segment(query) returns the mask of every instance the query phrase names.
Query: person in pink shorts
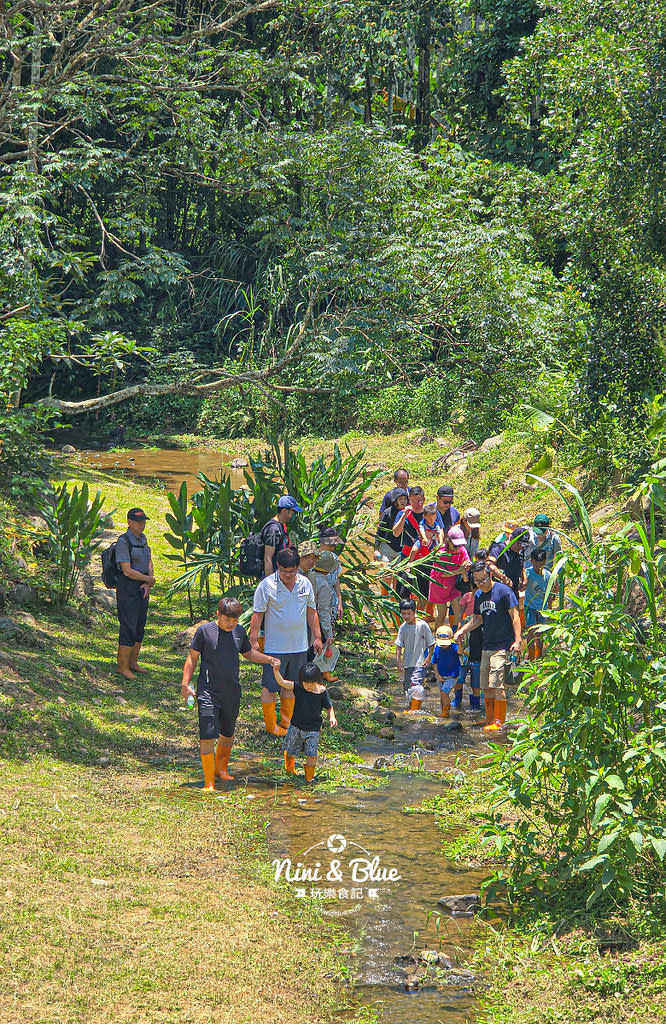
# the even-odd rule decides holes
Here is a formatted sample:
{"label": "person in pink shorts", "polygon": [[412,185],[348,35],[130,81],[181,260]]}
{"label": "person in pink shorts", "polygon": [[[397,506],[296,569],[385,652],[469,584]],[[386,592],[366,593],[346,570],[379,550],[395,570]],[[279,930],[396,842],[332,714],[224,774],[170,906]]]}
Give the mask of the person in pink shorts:
{"label": "person in pink shorts", "polygon": [[461,616],[460,595],[456,585],[457,577],[469,568],[471,562],[465,544],[465,537],[462,529],[456,525],[450,528],[443,544],[435,558],[431,572],[428,599],[436,608],[435,630],[445,623],[449,605],[452,606],[455,627],[459,625]]}

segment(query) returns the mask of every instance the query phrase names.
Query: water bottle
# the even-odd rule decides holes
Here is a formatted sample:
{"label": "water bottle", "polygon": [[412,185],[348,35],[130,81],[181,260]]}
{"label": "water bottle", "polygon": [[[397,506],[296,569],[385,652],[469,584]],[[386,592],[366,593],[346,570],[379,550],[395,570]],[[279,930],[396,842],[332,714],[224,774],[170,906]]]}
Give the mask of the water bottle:
{"label": "water bottle", "polygon": [[186,703],[187,708],[191,710],[195,706],[196,700],[194,695],[190,694],[187,698]]}

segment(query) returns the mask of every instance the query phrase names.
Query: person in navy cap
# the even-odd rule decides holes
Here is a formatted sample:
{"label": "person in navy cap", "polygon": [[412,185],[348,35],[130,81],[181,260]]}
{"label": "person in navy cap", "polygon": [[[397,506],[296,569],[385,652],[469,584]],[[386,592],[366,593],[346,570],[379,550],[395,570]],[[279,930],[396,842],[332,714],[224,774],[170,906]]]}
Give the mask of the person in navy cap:
{"label": "person in navy cap", "polygon": [[295,547],[290,538],[287,527],[295,514],[302,511],[295,498],[289,495],[282,495],[277,502],[277,514],[263,526],[261,533],[264,544],[264,577],[269,576],[277,570],[277,556],[281,550]]}
{"label": "person in navy cap", "polygon": [[151,551],[144,533],[146,523],[149,518],[140,507],[132,507],[127,514],[128,530],[117,539],[115,551],[116,562],[121,574],[116,587],[119,633],[117,663],[117,672],[128,679],[136,679],[136,673],[146,671],[138,666],[138,660],[144,636],[150,593],[155,581]]}

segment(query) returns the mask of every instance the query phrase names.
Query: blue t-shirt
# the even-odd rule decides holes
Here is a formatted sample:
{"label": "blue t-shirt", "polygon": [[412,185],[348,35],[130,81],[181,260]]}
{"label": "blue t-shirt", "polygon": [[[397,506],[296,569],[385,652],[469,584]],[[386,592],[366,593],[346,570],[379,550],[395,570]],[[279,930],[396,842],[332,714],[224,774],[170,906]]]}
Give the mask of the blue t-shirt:
{"label": "blue t-shirt", "polygon": [[540,575],[531,565],[525,570],[527,580],[524,603],[525,610],[542,611],[544,604],[544,599],[547,586],[551,573],[546,568]]}
{"label": "blue t-shirt", "polygon": [[518,601],[512,589],[503,583],[493,583],[491,590],[485,593],[480,590],[475,591],[474,608],[474,613],[483,617],[483,650],[497,651],[509,648],[513,643],[515,638],[512,618],[509,612],[511,608],[517,607]]}
{"label": "blue t-shirt", "polygon": [[460,670],[460,664],[458,652],[458,645],[454,643],[448,646],[436,646],[433,655],[432,663],[442,677],[458,677]]}

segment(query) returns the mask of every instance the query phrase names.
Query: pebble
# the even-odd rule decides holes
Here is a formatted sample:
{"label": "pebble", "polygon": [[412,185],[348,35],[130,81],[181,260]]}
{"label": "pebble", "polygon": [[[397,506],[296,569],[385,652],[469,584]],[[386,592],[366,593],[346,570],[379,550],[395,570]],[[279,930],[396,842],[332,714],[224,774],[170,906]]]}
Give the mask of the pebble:
{"label": "pebble", "polygon": [[100,757],[98,760],[98,765],[103,768],[105,768],[109,766],[111,762],[109,758],[107,757]]}

